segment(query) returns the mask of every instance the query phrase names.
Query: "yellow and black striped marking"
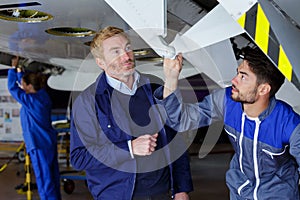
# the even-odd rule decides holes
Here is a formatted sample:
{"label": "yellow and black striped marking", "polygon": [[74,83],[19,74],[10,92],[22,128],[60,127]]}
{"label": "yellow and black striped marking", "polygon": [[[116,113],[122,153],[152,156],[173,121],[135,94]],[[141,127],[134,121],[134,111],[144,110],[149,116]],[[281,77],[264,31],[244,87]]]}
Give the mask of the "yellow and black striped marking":
{"label": "yellow and black striped marking", "polygon": [[238,23],[245,29],[248,34],[253,40],[270,59],[277,65],[279,69],[289,81],[293,82],[298,83],[297,78],[293,72],[292,66],[285,52],[276,37],[264,12],[259,3],[257,3],[247,12],[240,18],[238,19]]}

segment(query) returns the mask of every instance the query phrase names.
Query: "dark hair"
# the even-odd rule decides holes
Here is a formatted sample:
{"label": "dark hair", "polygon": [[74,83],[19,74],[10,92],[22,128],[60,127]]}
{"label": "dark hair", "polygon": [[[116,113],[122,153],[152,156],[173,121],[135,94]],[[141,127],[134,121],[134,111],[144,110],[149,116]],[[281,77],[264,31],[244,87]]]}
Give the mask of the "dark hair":
{"label": "dark hair", "polygon": [[253,73],[257,76],[257,84],[267,83],[270,84],[271,88],[270,93],[270,97],[274,96],[279,89],[281,87],[285,80],[284,76],[279,70],[269,59],[258,47],[251,47],[247,46],[247,47],[242,48],[240,52],[240,57],[248,62],[248,64]]}
{"label": "dark hair", "polygon": [[39,73],[28,72],[27,74],[26,72],[22,78],[22,82],[23,81],[27,84],[32,84],[33,88],[37,91],[41,89],[46,87],[47,77],[46,75]]}

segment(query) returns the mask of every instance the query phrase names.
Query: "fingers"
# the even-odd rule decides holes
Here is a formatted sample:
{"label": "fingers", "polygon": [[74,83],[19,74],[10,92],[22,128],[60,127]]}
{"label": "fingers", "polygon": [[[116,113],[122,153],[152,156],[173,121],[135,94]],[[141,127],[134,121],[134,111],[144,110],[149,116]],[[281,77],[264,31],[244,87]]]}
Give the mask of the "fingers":
{"label": "fingers", "polygon": [[183,58],[182,53],[180,53],[176,56],[175,60],[176,59],[180,66],[182,66],[183,62]]}
{"label": "fingers", "polygon": [[174,59],[166,58],[164,58],[164,68],[170,70],[175,70],[180,72],[182,68],[183,61],[183,57],[181,53],[179,53]]}
{"label": "fingers", "polygon": [[185,192],[178,192],[180,193],[176,193],[175,196],[174,200],[189,200],[189,197],[187,193]]}
{"label": "fingers", "polygon": [[13,57],[11,61],[11,65],[14,67],[17,67],[19,59],[19,58],[20,57],[16,56],[14,57]]}
{"label": "fingers", "polygon": [[147,134],[141,136],[132,141],[132,146],[133,154],[143,156],[147,155],[151,155],[155,150],[155,148],[157,145],[157,141],[158,133],[156,133],[152,135]]}
{"label": "fingers", "polygon": [[150,137],[151,142],[150,140],[149,147],[149,155],[151,155],[153,151],[154,152],[155,151],[155,147],[158,145],[156,144],[158,133],[154,134]]}
{"label": "fingers", "polygon": [[158,133],[156,133],[152,135],[151,138],[152,138],[156,140],[158,136]]}

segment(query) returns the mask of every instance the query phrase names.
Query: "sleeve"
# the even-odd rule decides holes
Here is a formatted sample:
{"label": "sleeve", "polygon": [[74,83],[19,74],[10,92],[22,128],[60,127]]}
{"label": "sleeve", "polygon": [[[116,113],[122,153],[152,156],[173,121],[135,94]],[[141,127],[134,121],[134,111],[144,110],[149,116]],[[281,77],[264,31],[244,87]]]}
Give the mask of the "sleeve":
{"label": "sleeve", "polygon": [[19,84],[21,84],[21,80],[24,74],[24,72],[17,72],[17,80]]}
{"label": "sleeve", "polygon": [[134,156],[132,148],[132,140],[128,140],[127,143],[128,143],[128,147],[130,152],[131,158],[134,158]]}
{"label": "sleeve", "polygon": [[[9,92],[13,94],[17,93],[17,90],[20,89],[17,83],[18,80],[17,73],[15,70],[16,69],[9,69],[8,72],[8,83],[7,81],[8,90],[11,91]],[[16,95],[12,95],[14,96]]]}
{"label": "sleeve", "polygon": [[163,106],[160,110],[161,115],[166,119],[166,123],[170,126],[177,131],[182,132],[189,130],[194,130],[198,128],[210,125],[212,122],[217,121],[222,119],[223,115],[223,108],[225,97],[225,90],[223,89],[213,92],[205,97],[201,102],[195,103],[184,103],[179,89],[175,90],[171,95],[164,99],[162,99],[163,91],[163,87],[159,87],[154,93],[154,97],[156,102]]}
{"label": "sleeve", "polygon": [[290,154],[296,159],[298,166],[298,170],[300,173],[300,121],[299,123],[293,132],[290,138]]}
{"label": "sleeve", "polygon": [[70,160],[75,169],[82,170],[97,168],[104,165],[112,168],[125,171],[132,168],[132,163],[134,159],[132,159],[129,150],[128,146],[127,139],[117,144],[112,142],[107,138],[102,129],[98,120],[97,115],[95,109],[95,103],[94,98],[90,97],[90,100],[88,100],[79,96],[74,103],[71,118],[71,125],[70,130],[71,134],[70,139]]}
{"label": "sleeve", "polygon": [[31,106],[30,107],[32,100],[31,95],[27,95],[25,91],[19,87],[18,82],[20,82],[21,79],[23,75],[23,73],[18,73],[14,70],[16,69],[9,69],[8,72],[8,89],[10,93],[16,101],[18,101],[22,106],[30,108]]}

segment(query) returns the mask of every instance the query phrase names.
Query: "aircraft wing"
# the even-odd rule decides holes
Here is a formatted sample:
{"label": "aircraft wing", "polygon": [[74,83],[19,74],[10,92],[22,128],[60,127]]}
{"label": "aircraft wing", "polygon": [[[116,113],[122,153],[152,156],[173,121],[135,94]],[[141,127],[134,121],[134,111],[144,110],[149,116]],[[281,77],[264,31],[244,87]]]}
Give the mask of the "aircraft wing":
{"label": "aircraft wing", "polygon": [[[128,24],[127,31],[131,37],[131,40],[135,49],[145,49],[150,47],[161,57],[167,56],[171,57],[180,52],[184,53],[184,66],[180,78],[187,78],[200,73],[205,72],[216,83],[223,87],[228,86],[237,66],[229,38],[241,34],[243,30],[231,17],[221,5],[214,7],[211,11],[200,18],[188,19],[190,16],[183,16],[183,13],[178,13],[178,6],[187,10],[187,7],[197,13],[195,6],[186,6],[182,7],[178,1],[165,1],[157,0],[153,1],[137,0],[133,1],[125,0],[105,0],[112,9],[122,17],[124,21]],[[66,90],[73,90],[80,91],[87,87],[96,78],[93,75],[91,79],[79,81],[89,72],[80,70],[85,68],[78,62],[85,62],[81,60],[57,58],[49,58],[51,63],[59,63],[66,68],[62,76],[50,76],[48,83],[52,88]],[[163,79],[164,79],[161,63],[137,60],[137,69],[142,72],[154,74]],[[169,23],[170,28],[175,27],[176,30],[169,29],[167,21],[172,22],[173,20],[167,20],[167,6],[170,6],[168,11],[194,23],[190,28],[187,23],[179,28],[180,24],[173,25]],[[79,66],[76,70],[72,69],[72,65]],[[191,4],[191,1],[184,1],[185,4]],[[68,82],[62,85],[61,82],[68,80]],[[168,14],[169,17],[175,16]],[[187,31],[183,32],[186,28]],[[225,57],[229,59],[223,59]]]}
{"label": "aircraft wing", "polygon": [[[138,33],[141,37],[156,53],[162,57],[174,57],[177,53],[181,52],[186,60],[195,68],[195,74],[190,73],[189,69],[183,68],[182,78],[200,73],[204,72],[212,79],[222,87],[228,86],[237,66],[230,42],[229,38],[236,36],[244,32],[244,29],[238,25],[232,17],[220,3],[215,7],[202,18],[184,32],[175,32],[171,42],[166,41],[165,36],[175,31],[168,29],[166,21],[167,12],[166,5],[166,1],[159,1],[161,0],[151,1],[151,7],[148,1],[144,0],[138,0],[134,1],[126,0],[105,0],[129,25],[132,29]],[[242,4],[244,9],[248,9],[250,3],[246,1]],[[162,69],[157,73],[163,78],[162,73]],[[225,56],[228,59],[220,59]],[[160,13],[154,15],[158,10]],[[188,72],[184,73],[186,69]]]}
{"label": "aircraft wing", "polygon": [[[218,0],[219,4],[189,27],[184,27],[180,30],[169,30],[167,20],[167,12],[172,12],[172,9],[167,9],[168,5],[172,5],[172,1],[166,1],[156,0],[151,2],[140,0],[133,1],[125,0],[104,0],[115,12],[119,14],[126,23],[143,39],[146,45],[136,45],[140,48],[147,48],[149,46],[160,56],[172,57],[179,52],[183,53],[185,60],[185,66],[183,70],[181,79],[203,72],[222,87],[228,86],[237,66],[234,53],[231,47],[229,39],[239,35],[245,32],[251,37],[255,43],[263,49],[262,43],[252,35],[248,25],[245,25],[247,21],[254,24],[255,20],[248,17],[246,22],[246,16],[253,16],[253,11],[264,2],[250,1],[239,2],[227,0]],[[298,73],[297,69],[291,70],[293,65],[289,61],[285,53],[280,62],[274,64],[285,63],[277,66],[292,83],[298,87]],[[139,70],[151,73],[163,78],[162,68],[150,62],[137,62]],[[270,23],[278,28],[283,23],[279,22],[275,23]],[[285,52],[283,47],[288,45],[279,45],[279,51]],[[263,29],[255,24],[257,30],[265,30]],[[271,37],[270,47],[275,37]],[[272,21],[279,21],[272,16]],[[274,61],[273,57],[263,51]],[[297,59],[293,59],[293,63],[297,63]],[[173,35],[170,40],[167,35]],[[300,52],[292,50],[297,48],[292,48],[291,52]],[[83,87],[78,88],[80,91]],[[254,14],[255,17],[259,15]],[[67,75],[68,69],[65,73]],[[287,43],[286,41],[281,43]]]}
{"label": "aircraft wing", "polygon": [[[0,6],[0,49],[1,57],[5,52],[11,55],[18,55],[31,61],[36,61],[40,64],[48,64],[54,66],[53,71],[47,65],[46,69],[54,74],[49,78],[49,85],[55,89],[72,90],[81,90],[94,80],[94,76],[81,81],[78,79],[89,73],[99,74],[101,70],[94,65],[92,60],[89,56],[89,48],[87,44],[91,39],[92,35],[85,37],[67,37],[69,29],[62,29],[62,35],[49,34],[48,30],[54,27],[84,27],[95,31],[109,25],[117,26],[136,34],[131,41],[136,50],[150,48],[154,50],[160,58],[164,56],[173,56],[179,52],[183,52],[184,58],[184,65],[181,78],[187,78],[197,74],[205,73],[210,78],[222,87],[228,86],[237,66],[234,52],[231,46],[233,37],[237,42],[245,33],[252,37],[254,42],[263,49],[266,42],[268,47],[279,46],[270,54],[268,49],[264,51],[276,64],[295,88],[299,90],[299,57],[297,53],[299,49],[299,15],[297,9],[300,5],[298,0],[281,1],[277,0],[268,1],[262,0],[247,0],[243,1],[221,0],[155,0],[151,1],[139,0],[92,0],[88,2],[77,0],[70,5],[67,0],[56,2],[44,0],[37,2],[24,1],[18,0],[14,3],[8,0],[2,0]],[[47,21],[31,23],[8,21],[2,19],[9,18],[14,21],[17,17],[6,16],[10,13],[16,14],[18,10],[29,8],[52,14],[53,18]],[[137,69],[146,72],[158,75],[163,79],[161,61],[137,60]],[[257,18],[264,19],[269,23],[269,37],[264,36],[264,42],[260,42],[259,38],[263,37],[263,32],[255,36],[249,31],[247,21],[254,23],[255,30],[265,30],[259,26],[260,22]],[[5,58],[0,61],[1,65],[9,65],[10,62],[4,62]],[[273,56],[277,54],[279,58],[276,62]],[[76,80],[79,85],[72,86]],[[259,14],[254,13],[256,6]],[[265,14],[263,18],[259,17],[261,13]],[[90,67],[83,63],[92,63]],[[247,45],[246,41],[238,44]],[[74,72],[84,74],[77,76]],[[75,11],[72,7],[81,8]],[[254,17],[250,18],[251,12]]]}

